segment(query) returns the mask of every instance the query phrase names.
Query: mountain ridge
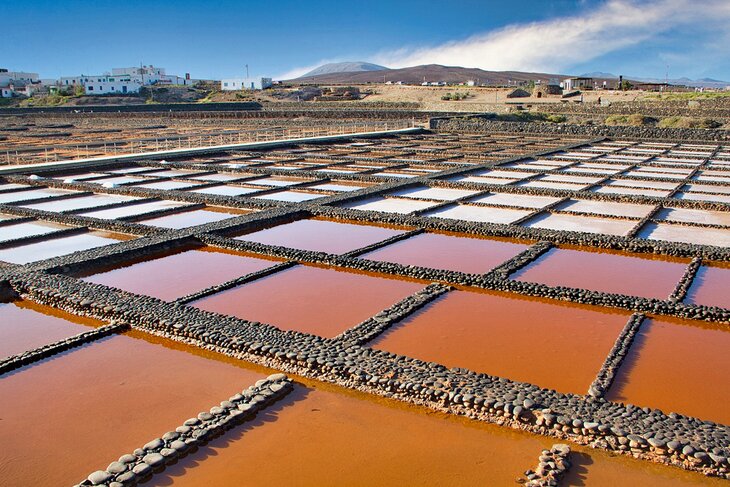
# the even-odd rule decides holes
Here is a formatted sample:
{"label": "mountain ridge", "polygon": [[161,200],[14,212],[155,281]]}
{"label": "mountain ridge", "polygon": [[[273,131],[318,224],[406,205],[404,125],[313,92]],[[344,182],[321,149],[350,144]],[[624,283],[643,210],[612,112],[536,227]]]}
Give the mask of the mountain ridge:
{"label": "mountain ridge", "polygon": [[317,76],[329,74],[352,72],[363,72],[387,70],[390,68],[372,63],[358,61],[350,62],[326,63],[304,74],[300,78]]}
{"label": "mountain ridge", "polygon": [[513,71],[488,71],[475,68],[466,68],[458,66],[446,66],[433,64],[403,68],[362,71],[343,71],[313,75],[308,74],[288,81],[296,83],[303,83],[360,84],[382,82],[401,82],[411,84],[419,84],[424,81],[431,82],[438,82],[459,83],[471,80],[479,83],[498,84],[507,84],[511,82],[527,81],[538,79],[548,82],[552,79],[561,79],[568,76],[563,74],[540,73]]}

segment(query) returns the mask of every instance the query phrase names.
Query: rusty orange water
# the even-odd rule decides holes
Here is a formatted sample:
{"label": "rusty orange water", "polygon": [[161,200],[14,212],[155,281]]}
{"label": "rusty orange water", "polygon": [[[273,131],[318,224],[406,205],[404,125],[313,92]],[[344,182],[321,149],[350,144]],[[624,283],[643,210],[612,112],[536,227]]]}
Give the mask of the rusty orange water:
{"label": "rusty orange water", "polygon": [[564,392],[585,394],[629,316],[626,312],[611,312],[598,308],[559,304],[553,301],[515,298],[495,293],[481,293],[457,290],[442,296],[374,341],[372,347],[453,367],[463,367],[476,371],[534,384]]}
{"label": "rusty orange water", "polygon": [[131,260],[127,266],[110,269],[84,278],[86,281],[115,287],[132,292],[151,296],[166,300],[171,300],[244,275],[276,265],[278,261],[204,248],[169,254],[158,254],[143,260]]}
{"label": "rusty orange water", "polygon": [[602,251],[598,252],[587,248],[575,249],[563,248],[549,250],[536,261],[519,271],[512,277],[521,281],[535,282],[555,286],[565,286],[605,292],[631,295],[652,298],[667,299],[674,290],[687,268],[688,261],[676,259],[664,259],[648,254],[644,255]]}
{"label": "rusty orange water", "polygon": [[427,233],[417,235],[363,255],[360,257],[371,260],[393,262],[402,264],[457,271],[468,273],[484,273],[529,248],[526,244],[501,240],[476,238],[434,233]]}
{"label": "rusty orange water", "polygon": [[571,445],[572,451],[570,455],[571,467],[559,484],[560,487],[599,487],[638,486],[647,487],[651,486],[672,487],[705,487],[726,485],[726,481],[716,478],[707,477],[699,473],[687,471],[678,468],[636,459],[622,455],[616,455],[600,450]]}
{"label": "rusty orange water", "polygon": [[662,409],[665,413],[674,412],[730,425],[730,383],[726,374],[730,367],[730,332],[725,328],[697,322],[664,318],[653,318],[643,323],[625,359],[607,396],[609,400]]}
{"label": "rusty orange water", "polygon": [[709,266],[701,266],[690,288],[685,301],[690,303],[730,308],[730,265],[713,264]]}
{"label": "rusty orange water", "polygon": [[19,300],[8,303],[0,303],[0,358],[25,352],[91,330],[91,327],[100,326],[104,323],[94,320],[82,318],[49,307],[37,305],[29,301]]}
{"label": "rusty orange water", "polygon": [[297,384],[294,392],[267,411],[260,413],[255,420],[225,434],[152,479],[150,484],[160,486],[270,486],[385,486],[512,485],[521,472],[535,463],[541,449],[550,445],[549,439],[436,413],[326,386],[307,388]]}
{"label": "rusty orange water", "polygon": [[74,485],[96,469],[104,469],[110,462],[168,431],[173,430],[188,418],[217,404],[261,378],[263,374],[126,336],[113,336],[61,354],[3,376],[0,382],[0,409],[2,416],[0,431],[0,475],[4,485],[35,486]]}
{"label": "rusty orange water", "polygon": [[404,233],[404,230],[370,225],[365,225],[316,219],[306,219],[278,225],[237,237],[238,240],[250,241],[269,245],[284,246],[299,249],[340,254],[370,245],[400,234]]}
{"label": "rusty orange water", "polygon": [[295,330],[327,337],[333,337],[423,288],[425,284],[408,281],[382,278],[364,274],[300,265],[194,302],[194,306],[206,310],[238,317],[244,319],[272,324],[284,330]]}

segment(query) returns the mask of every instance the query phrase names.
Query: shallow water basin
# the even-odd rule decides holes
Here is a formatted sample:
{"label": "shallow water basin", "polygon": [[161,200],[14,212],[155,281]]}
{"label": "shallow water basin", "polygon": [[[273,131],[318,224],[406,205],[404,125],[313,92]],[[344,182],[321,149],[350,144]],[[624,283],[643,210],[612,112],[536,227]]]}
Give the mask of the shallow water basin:
{"label": "shallow water basin", "polygon": [[354,326],[423,288],[424,284],[410,281],[391,279],[364,274],[300,265],[202,299],[190,304],[199,308],[248,320],[272,324],[284,330],[295,330],[327,337],[333,337]]}
{"label": "shallow water basin", "polygon": [[339,254],[362,248],[406,232],[403,230],[385,227],[315,219],[306,219],[271,227],[236,237],[237,240],[256,242],[264,244],[321,252]]}
{"label": "shallow water basin", "polygon": [[565,392],[585,394],[629,316],[629,312],[608,312],[604,309],[562,304],[554,301],[520,298],[505,294],[464,291],[456,290],[442,296],[396,325],[371,343],[372,347],[453,367],[464,367],[471,370],[531,383]]}
{"label": "shallow water basin", "polygon": [[408,238],[360,256],[362,258],[370,260],[399,263],[399,264],[480,274],[485,273],[528,248],[528,244],[492,239],[485,239],[435,233],[423,233]]}
{"label": "shallow water basin", "polygon": [[199,248],[175,253],[157,254],[140,259],[130,260],[125,266],[97,269],[94,274],[87,274],[82,280],[118,288],[131,292],[155,297],[166,300],[172,300],[236,278],[257,271],[276,265],[280,261],[271,259],[264,259],[237,253],[219,251],[207,248]]}

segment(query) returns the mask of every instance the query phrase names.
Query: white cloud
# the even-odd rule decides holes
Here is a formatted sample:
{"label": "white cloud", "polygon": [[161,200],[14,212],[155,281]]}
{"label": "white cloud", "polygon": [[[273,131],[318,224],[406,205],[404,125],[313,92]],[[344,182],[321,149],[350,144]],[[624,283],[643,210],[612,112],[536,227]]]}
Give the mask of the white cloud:
{"label": "white cloud", "polygon": [[297,78],[325,64],[342,62],[347,61],[347,59],[341,58],[330,58],[321,60],[315,64],[310,65],[306,66],[295,67],[283,73],[277,75],[272,78],[278,80],[288,80]]}
{"label": "white cloud", "polygon": [[405,48],[379,54],[372,61],[391,67],[404,67],[425,64],[437,64],[476,67],[489,70],[558,71],[620,49],[633,46],[679,26],[686,26],[717,30],[718,37],[730,32],[730,0],[653,0],[646,2],[634,0],[610,0],[592,9],[583,9],[581,13],[540,22],[510,25],[501,29],[436,46]]}
{"label": "white cloud", "polygon": [[323,64],[325,64],[330,61],[322,61],[319,63],[308,66],[295,67],[283,73],[277,75],[272,78],[278,80],[288,80],[297,78],[318,67]]}

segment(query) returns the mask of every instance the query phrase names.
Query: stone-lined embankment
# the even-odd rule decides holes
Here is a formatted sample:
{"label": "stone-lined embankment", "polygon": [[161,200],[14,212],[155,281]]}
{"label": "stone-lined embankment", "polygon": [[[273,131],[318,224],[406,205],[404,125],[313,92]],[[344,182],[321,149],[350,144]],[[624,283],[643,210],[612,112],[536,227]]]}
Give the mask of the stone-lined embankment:
{"label": "stone-lined embankment", "polygon": [[260,411],[289,393],[293,387],[293,382],[283,374],[274,374],[260,381],[205,411],[189,419],[172,431],[168,431],[161,436],[150,441],[140,448],[123,455],[117,460],[110,463],[105,470],[97,470],[75,487],[86,486],[128,487],[135,485],[164,470],[166,466],[189,454],[216,437],[244,422],[252,419]]}

